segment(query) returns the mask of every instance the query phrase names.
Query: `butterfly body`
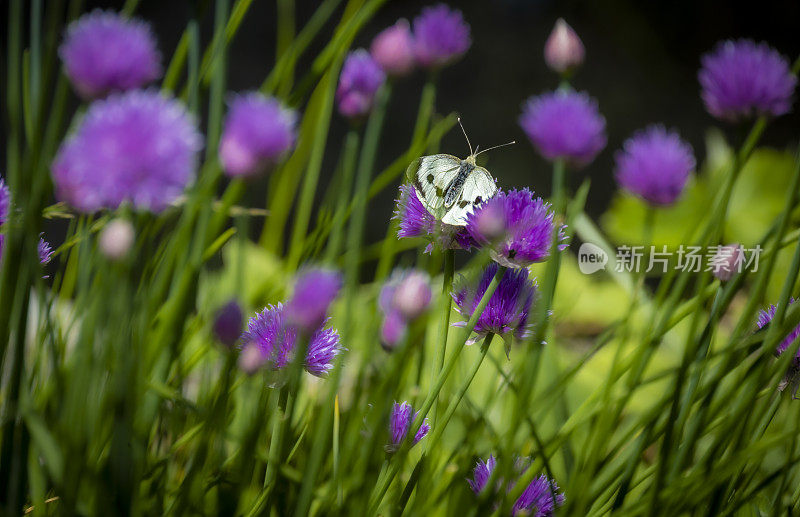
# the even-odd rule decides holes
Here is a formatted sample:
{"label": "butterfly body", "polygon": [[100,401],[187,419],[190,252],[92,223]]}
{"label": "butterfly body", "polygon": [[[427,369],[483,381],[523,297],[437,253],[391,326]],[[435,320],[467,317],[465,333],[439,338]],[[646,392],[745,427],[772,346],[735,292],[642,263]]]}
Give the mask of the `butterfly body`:
{"label": "butterfly body", "polygon": [[477,165],[473,154],[463,160],[449,154],[438,154],[417,158],[407,169],[407,177],[416,190],[417,196],[425,208],[443,223],[458,226],[466,225],[466,218],[476,205],[493,196],[497,191],[494,179],[486,169]]}

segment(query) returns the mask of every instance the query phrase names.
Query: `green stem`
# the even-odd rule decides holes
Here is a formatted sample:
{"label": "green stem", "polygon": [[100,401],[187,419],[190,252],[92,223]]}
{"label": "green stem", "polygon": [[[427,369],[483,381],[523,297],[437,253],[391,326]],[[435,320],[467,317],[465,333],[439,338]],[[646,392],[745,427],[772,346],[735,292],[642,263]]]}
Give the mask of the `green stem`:
{"label": "green stem", "polygon": [[352,194],[353,182],[356,166],[356,160],[358,152],[359,142],[359,136],[357,130],[351,129],[346,136],[342,164],[342,179],[339,189],[336,210],[334,215],[330,234],[327,246],[325,263],[333,264],[340,253],[344,230],[345,214]]}
{"label": "green stem", "polygon": [[[431,385],[433,385],[442,369],[443,368],[450,325],[450,318],[452,310],[452,301],[451,292],[453,283],[455,264],[455,252],[451,248],[444,251],[444,268],[440,301],[441,307],[439,337],[438,345],[435,352],[435,358],[431,374]],[[436,429],[436,402],[435,400],[431,413],[431,425]],[[427,443],[425,449],[430,449],[430,442]]]}
{"label": "green stem", "polygon": [[503,266],[499,266],[497,271],[458,339],[459,346],[448,358],[434,385],[429,392],[412,425],[403,444],[391,459],[388,474],[376,484],[370,497],[370,509],[368,514],[374,514],[381,502],[392,481],[399,470],[401,464],[401,460],[406,454],[412,444],[408,436],[414,437],[428,414],[434,402],[437,398],[445,382],[454,369],[460,355],[464,348],[479,318],[495,291],[507,268]]}
{"label": "green stem", "polygon": [[323,161],[333,107],[333,93],[337,83],[336,79],[341,61],[337,60],[336,64],[329,70],[325,77],[327,82],[323,95],[319,118],[315,127],[313,145],[300,196],[287,261],[287,271],[295,271],[302,258],[303,250],[303,242],[306,236],[315,194]]}

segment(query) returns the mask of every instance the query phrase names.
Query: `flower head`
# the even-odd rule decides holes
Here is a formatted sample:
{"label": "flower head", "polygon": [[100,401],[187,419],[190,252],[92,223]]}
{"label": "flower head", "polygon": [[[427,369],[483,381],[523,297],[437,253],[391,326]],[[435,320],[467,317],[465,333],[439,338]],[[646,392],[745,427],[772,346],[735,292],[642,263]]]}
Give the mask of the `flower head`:
{"label": "flower head", "polygon": [[37,248],[40,264],[45,265],[51,261],[53,253],[53,250],[50,244],[42,238],[40,238],[38,244]]}
{"label": "flower head", "polygon": [[460,10],[451,10],[446,4],[439,4],[435,6],[424,8],[421,14],[415,18],[413,22],[415,53],[418,62],[423,66],[429,68],[438,68],[452,63],[459,59],[471,46],[470,27],[464,20]]}
{"label": "flower head", "polygon": [[215,336],[220,342],[228,347],[232,347],[236,342],[241,334],[241,330],[243,319],[242,309],[236,300],[231,300],[216,311],[213,326],[213,331]]}
{"label": "flower head", "polygon": [[[550,209],[550,205],[539,198],[526,188],[522,190],[499,191],[494,197],[486,201],[467,217],[467,230],[477,243],[489,246],[492,258],[502,265],[513,268],[526,267],[532,263],[544,261],[549,257],[555,223],[554,214]],[[500,232],[495,227],[486,232],[487,218],[499,220]],[[559,243],[566,238],[562,227],[559,233]],[[559,244],[559,249],[565,249],[567,244]]]}
{"label": "flower head", "polygon": [[69,25],[65,39],[59,49],[59,54],[64,64],[66,73],[78,93],[86,99],[101,97],[113,91],[123,91],[142,87],[160,76],[161,72],[160,56],[155,39],[149,24],[137,19],[128,19],[115,12],[95,10]]}
{"label": "flower head", "polygon": [[8,187],[2,178],[0,178],[0,225],[6,222],[9,213],[10,207],[10,191]]}
{"label": "flower head", "polygon": [[[286,323],[283,305],[279,303],[275,306],[268,306],[249,320],[247,329],[240,338],[242,345],[242,358],[239,363],[249,370],[255,365],[261,366],[265,365],[274,370],[281,370],[292,362],[298,342],[298,329]],[[343,349],[340,344],[339,336],[336,330],[320,326],[310,337],[303,366],[310,373],[317,376],[324,376],[333,366],[333,360]],[[259,351],[259,356],[252,352],[253,348]]]}
{"label": "flower head", "polygon": [[467,479],[468,484],[475,494],[480,494],[483,490],[496,466],[496,460],[494,456],[490,455],[486,462],[479,459],[476,464],[473,470],[473,479]]}
{"label": "flower head", "polygon": [[409,185],[400,185],[399,192],[393,218],[399,220],[398,238],[424,237],[430,242],[425,250],[427,254],[433,251],[434,243],[445,249],[463,249],[468,250],[476,244],[464,226],[457,226],[449,225],[437,220],[422,204],[417,195],[415,187]]}
{"label": "flower head", "polygon": [[133,244],[135,236],[135,232],[132,224],[128,220],[117,218],[106,224],[100,234],[98,245],[102,253],[108,258],[112,260],[118,260],[126,256],[130,250]]}
{"label": "flower head", "polygon": [[349,118],[361,118],[367,115],[372,109],[377,92],[385,81],[385,74],[379,65],[365,49],[359,49],[348,54],[342,69],[336,93],[339,111],[342,115]]}
{"label": "flower head", "polygon": [[[512,508],[512,515],[527,515],[535,517],[549,517],[553,515],[556,507],[562,506],[565,501],[564,493],[558,493],[559,488],[555,481],[551,480],[546,475],[541,475],[532,480],[519,497]],[[496,460],[491,454],[486,463],[479,459],[473,471],[473,480],[467,479],[468,484],[475,494],[480,494],[484,489],[492,473],[496,467]],[[506,491],[510,491],[517,482],[513,482],[506,485]],[[498,490],[505,484],[499,479]],[[521,469],[521,475],[528,467]],[[552,495],[555,494],[555,501]]]}
{"label": "flower head", "polygon": [[741,272],[744,262],[744,254],[742,246],[737,244],[732,244],[725,246],[719,246],[713,258],[711,263],[713,275],[720,280],[724,282],[730,280],[736,272]]}
{"label": "flower head", "polygon": [[230,176],[252,176],[264,171],[279,160],[281,156],[293,147],[296,139],[296,126],[297,116],[295,111],[285,108],[275,99],[254,92],[234,97],[231,103],[220,142],[219,156],[226,174]]}
{"label": "flower head", "polygon": [[313,268],[301,272],[295,284],[294,293],[287,303],[286,314],[288,321],[293,325],[299,326],[304,331],[309,332],[319,327],[326,319],[329,306],[337,296],[342,285],[341,275],[336,271],[319,268]]}
{"label": "flower head", "polygon": [[[399,404],[395,402],[391,411],[389,427],[391,438],[390,448],[396,450],[402,444],[410,430],[412,424],[419,412],[414,412],[412,406],[407,402],[403,402]],[[430,426],[426,418],[415,435],[413,440],[413,444],[417,443],[430,431]]]}
{"label": "flower head", "polygon": [[585,52],[584,46],[576,33],[572,28],[563,18],[559,18],[556,23],[545,44],[544,51],[544,55],[545,61],[550,69],[560,74],[564,74],[578,67],[583,63]]}
{"label": "flower head", "polygon": [[385,73],[394,76],[404,76],[411,72],[415,66],[414,41],[407,19],[400,19],[392,26],[385,29],[375,37],[371,44],[370,51],[372,58],[378,63]]}
{"label": "flower head", "polygon": [[[775,355],[778,356],[782,355],[793,343],[800,335],[800,324],[798,324],[778,345],[775,351]],[[776,314],[777,306],[772,304],[765,310],[760,310],[757,322],[758,329],[762,329],[771,323]],[[796,369],[800,368],[800,349],[794,358],[792,364],[792,366]],[[790,306],[796,301],[792,297],[789,301]]]}
{"label": "flower head", "polygon": [[562,159],[576,165],[585,165],[592,161],[606,145],[605,120],[599,112],[596,102],[585,93],[580,93],[569,90],[560,90],[530,98],[526,103],[519,121],[521,126],[533,144],[545,158],[552,161]]}
{"label": "flower head", "polygon": [[62,145],[51,168],[58,197],[82,212],[92,212],[105,208],[114,209],[127,200],[139,209],[159,212],[175,201],[195,178],[197,153],[202,146],[202,139],[192,118],[178,101],[167,98],[155,91],[141,91],[135,90],[93,103],[75,132]]}
{"label": "flower head", "polygon": [[[528,278],[528,269],[523,268],[506,271],[477,321],[474,331],[477,336],[469,342],[473,343],[490,333],[498,334],[506,340],[507,348],[511,338],[524,339],[530,335],[531,327],[528,321],[530,311],[536,295],[536,283]],[[463,279],[453,294],[457,310],[466,321],[470,318],[497,272],[499,265],[492,262],[485,270],[476,284],[472,284]],[[454,326],[466,326],[466,322],[457,322]]]}
{"label": "flower head", "polygon": [[[555,508],[562,505],[565,501],[565,497],[563,493],[558,493],[559,488],[555,481],[552,481],[543,474],[536,478],[528,485],[512,507],[512,515],[526,515],[536,517],[548,517],[553,515]],[[554,502],[552,493],[557,493]]]}
{"label": "flower head", "polygon": [[695,159],[690,145],[681,139],[676,132],[667,131],[663,126],[655,125],[635,134],[625,142],[622,150],[616,153],[616,179],[624,189],[642,198],[651,205],[664,206],[673,204],[681,194],[695,165]]}
{"label": "flower head", "polygon": [[702,97],[708,112],[719,119],[734,121],[756,115],[780,116],[790,111],[797,79],[791,72],[787,60],[776,51],[764,43],[756,43],[751,40],[741,39],[736,41],[730,40],[720,42],[712,51],[704,55],[701,60],[702,66],[698,76],[702,89]]}

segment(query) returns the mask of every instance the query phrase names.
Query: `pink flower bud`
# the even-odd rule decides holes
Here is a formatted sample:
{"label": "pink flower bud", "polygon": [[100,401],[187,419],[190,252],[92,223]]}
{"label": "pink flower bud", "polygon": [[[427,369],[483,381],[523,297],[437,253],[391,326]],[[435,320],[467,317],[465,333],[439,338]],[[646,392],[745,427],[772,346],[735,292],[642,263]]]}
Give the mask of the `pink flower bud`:
{"label": "pink flower bud", "polygon": [[584,47],[580,39],[573,29],[561,18],[559,18],[545,44],[544,51],[544,58],[549,68],[561,74],[572,70],[580,66],[584,62],[585,51]]}
{"label": "pink flower bud", "polygon": [[490,242],[498,240],[504,237],[506,233],[506,219],[502,207],[494,203],[488,203],[485,209],[479,210],[476,214],[476,231]]}
{"label": "pink flower bud", "polygon": [[118,260],[124,257],[129,252],[134,240],[134,229],[132,225],[129,221],[122,219],[114,219],[105,226],[102,231],[99,238],[99,247],[102,253],[108,258],[112,260]]}
{"label": "pink flower bud", "polygon": [[248,343],[243,347],[238,360],[238,367],[244,372],[249,375],[255,374],[267,361],[267,359],[255,343]]}
{"label": "pink flower bud", "polygon": [[402,316],[397,312],[393,311],[386,316],[381,327],[381,344],[386,351],[391,351],[399,345],[405,335],[407,327],[406,322]]}
{"label": "pink flower bud", "polygon": [[743,249],[741,245],[735,244],[725,246],[721,246],[712,260],[712,270],[715,277],[724,282],[730,280],[735,273],[741,272],[744,261]]}
{"label": "pink flower bud", "polygon": [[392,26],[384,30],[376,36],[371,45],[370,51],[373,58],[387,74],[395,76],[404,76],[411,72],[415,65],[414,44],[408,21],[404,19],[400,19]]}
{"label": "pink flower bud", "polygon": [[393,305],[403,318],[409,321],[417,318],[427,309],[431,302],[432,294],[428,275],[419,271],[410,271],[400,282],[395,289],[393,297]]}

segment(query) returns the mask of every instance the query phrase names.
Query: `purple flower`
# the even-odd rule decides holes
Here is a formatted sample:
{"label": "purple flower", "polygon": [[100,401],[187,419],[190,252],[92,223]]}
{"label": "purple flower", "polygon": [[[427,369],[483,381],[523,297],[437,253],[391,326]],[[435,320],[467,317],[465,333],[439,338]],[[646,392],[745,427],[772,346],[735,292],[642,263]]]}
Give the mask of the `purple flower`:
{"label": "purple flower", "polygon": [[585,51],[584,47],[580,39],[573,29],[563,18],[559,18],[556,23],[545,44],[544,51],[544,55],[545,61],[550,69],[560,74],[568,73],[581,65],[584,61]]}
{"label": "purple flower", "polygon": [[340,338],[338,333],[335,329],[329,328],[319,328],[311,337],[308,348],[304,365],[307,371],[313,375],[320,377],[325,376],[333,367],[334,360],[343,349],[340,344]]}
{"label": "purple flower", "polygon": [[422,66],[429,68],[438,68],[453,63],[463,55],[471,46],[470,27],[464,20],[460,10],[451,10],[447,5],[439,4],[435,6],[424,8],[421,14],[414,19],[413,23],[415,52],[417,60]]}
{"label": "purple flower", "polygon": [[797,81],[796,77],[791,73],[787,60],[776,51],[764,43],[756,43],[751,40],[741,39],[736,41],[729,40],[720,42],[712,51],[704,55],[701,60],[702,66],[698,76],[702,89],[701,95],[708,112],[719,119],[734,121],[756,115],[766,115],[779,116],[791,111],[792,97]]}
{"label": "purple flower", "polygon": [[625,142],[622,150],[616,153],[616,178],[621,187],[635,195],[639,196],[651,205],[664,206],[673,204],[681,194],[695,165],[695,159],[690,145],[681,139],[677,132],[671,132],[659,125],[653,125],[637,133]]}
{"label": "purple flower", "polygon": [[[1,177],[0,180],[0,227],[7,221],[11,206],[11,199],[10,190]],[[45,265],[51,261],[53,252],[52,248],[48,242],[40,237],[37,248],[40,264]],[[0,259],[3,255],[4,235],[0,234]]]}
{"label": "purple flower", "polygon": [[476,244],[464,226],[455,226],[442,223],[435,218],[421,203],[413,186],[401,184],[393,218],[399,221],[398,238],[424,237],[430,242],[424,252],[431,253],[435,243],[444,249],[463,249],[468,250]]}
{"label": "purple flower", "polygon": [[[526,488],[517,500],[512,508],[512,515],[526,515],[536,517],[548,517],[553,515],[555,508],[562,505],[565,501],[565,495],[558,493],[559,488],[555,481],[552,481],[543,474],[531,482]],[[557,494],[554,502],[553,498],[553,493]]]}
{"label": "purple flower", "polygon": [[524,106],[519,122],[528,137],[541,154],[550,161],[562,159],[575,165],[585,165],[592,161],[606,145],[605,120],[600,114],[596,102],[585,93],[580,93],[570,90],[558,90],[529,99]]}
{"label": "purple flower", "polygon": [[216,338],[223,344],[228,347],[232,347],[236,342],[241,334],[241,330],[243,319],[242,309],[236,300],[231,300],[216,312],[213,324],[213,331]]}
{"label": "purple flower", "polygon": [[385,29],[375,37],[371,44],[370,51],[372,58],[378,63],[385,73],[394,76],[404,76],[411,72],[415,66],[414,41],[407,19],[400,19],[392,26]]}
{"label": "purple flower", "polygon": [[[775,351],[775,355],[778,356],[782,355],[800,335],[800,324],[798,324],[778,345]],[[759,329],[762,329],[772,322],[778,306],[772,304],[765,310],[761,310],[758,316],[757,325]],[[796,369],[800,368],[800,349],[793,360],[793,367]],[[789,303],[790,305],[795,302],[794,298],[790,298]]]}
{"label": "purple flower", "polygon": [[[565,501],[564,493],[558,493],[559,488],[555,481],[550,480],[546,475],[541,475],[530,483],[519,497],[512,508],[511,515],[527,515],[535,517],[549,517],[553,515],[556,507],[562,506]],[[496,466],[496,460],[491,454],[487,461],[478,460],[473,472],[473,480],[467,479],[468,484],[476,495],[482,492]],[[510,491],[517,482],[513,482],[507,485],[506,490]],[[502,488],[503,482],[498,480],[498,489]],[[520,474],[524,472],[528,468],[522,468]],[[556,493],[554,501],[553,494]]]}
{"label": "purple flower", "polygon": [[[414,420],[415,420],[419,412],[414,412],[412,407],[407,401],[400,404],[395,402],[391,411],[389,427],[391,438],[390,450],[397,450],[405,439],[409,431]],[[415,435],[412,445],[417,443],[429,432],[430,428],[427,417]]]}
{"label": "purple flower", "polygon": [[0,225],[6,222],[9,213],[10,207],[10,191],[8,187],[2,178],[0,178]]}
{"label": "purple flower", "polygon": [[[264,365],[273,370],[281,370],[291,363],[298,343],[298,330],[285,321],[284,307],[280,303],[275,306],[268,306],[249,320],[247,329],[240,338],[242,345],[242,357],[239,362],[245,371],[252,371]],[[317,376],[324,376],[333,366],[333,360],[343,349],[340,344],[338,332],[331,328],[325,328],[321,325],[310,337],[306,355],[303,365],[308,372]],[[257,356],[253,351],[253,347],[259,351]]]}
{"label": "purple flower", "polygon": [[[500,191],[492,198],[483,203],[467,217],[467,230],[478,244],[489,246],[492,258],[501,265],[513,268],[526,267],[535,262],[541,262],[549,257],[554,231],[554,214],[550,209],[550,205],[534,195],[528,188],[521,190],[513,189],[507,192]],[[493,227],[490,232],[484,234],[487,218],[497,218],[501,223],[502,231],[495,232]],[[559,243],[565,239],[563,226],[559,232]],[[564,250],[567,244],[559,244],[559,249]]]}
{"label": "purple flower", "polygon": [[[511,338],[523,339],[531,335],[531,325],[528,320],[530,310],[536,296],[536,282],[529,280],[527,268],[506,271],[477,321],[474,331],[477,336],[469,341],[471,345],[491,332],[505,338],[508,352]],[[462,276],[460,284],[452,295],[456,305],[456,309],[466,321],[470,318],[498,270],[498,263],[491,263],[478,280],[477,285],[468,283]],[[456,322],[454,326],[466,327],[466,322]]]}
{"label": "purple flower", "polygon": [[377,92],[385,81],[385,75],[382,69],[366,50],[358,49],[347,56],[342,69],[336,93],[339,111],[344,116],[350,118],[362,118],[371,111]]}
{"label": "purple flower", "polygon": [[295,144],[297,115],[295,111],[283,107],[278,100],[253,92],[243,95],[235,96],[231,102],[220,143],[219,156],[226,174],[230,176],[251,176],[261,173],[277,162]]}
{"label": "purple flower", "polygon": [[156,91],[133,91],[117,95],[93,103],[73,135],[63,142],[52,166],[52,173],[58,197],[82,212],[92,212],[105,208],[114,209],[124,202],[130,202],[138,209],[160,212],[177,199],[195,178],[197,153],[202,146],[202,137],[198,132],[194,121],[180,102],[165,97]]}
{"label": "purple flower", "polygon": [[407,328],[407,322],[398,311],[392,311],[385,315],[382,323],[380,332],[381,336],[381,345],[387,352],[391,352],[399,345],[406,334]]}
{"label": "purple flower", "polygon": [[78,93],[85,99],[101,97],[113,91],[123,91],[142,87],[160,76],[161,72],[160,56],[155,39],[149,24],[137,19],[128,19],[114,12],[95,10],[69,25],[65,40],[59,48],[59,53],[64,64],[67,75]]}
{"label": "purple flower", "polygon": [[467,479],[468,484],[475,494],[480,494],[483,490],[496,466],[496,460],[493,455],[490,455],[487,461],[483,462],[480,458],[477,462],[473,470],[473,480]]}
{"label": "purple flower", "polygon": [[51,261],[53,253],[53,250],[50,244],[42,238],[40,238],[38,244],[37,248],[40,264],[45,265]]}
{"label": "purple flower", "polygon": [[329,306],[337,296],[342,284],[341,274],[335,271],[319,268],[313,268],[300,273],[295,284],[294,293],[286,305],[286,315],[289,322],[299,327],[306,332],[310,332],[322,325],[327,316]]}

